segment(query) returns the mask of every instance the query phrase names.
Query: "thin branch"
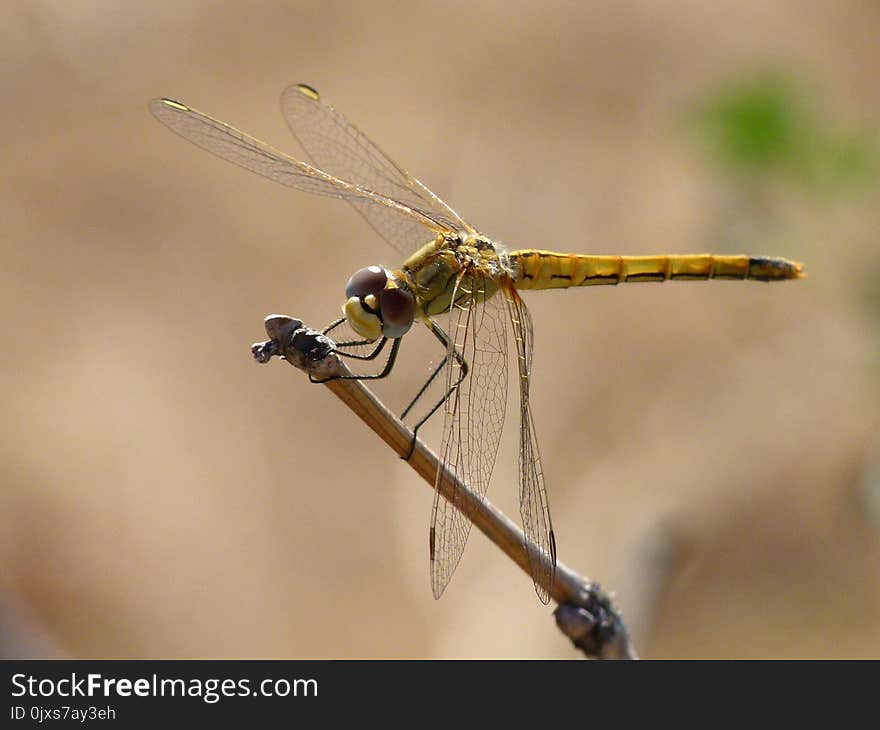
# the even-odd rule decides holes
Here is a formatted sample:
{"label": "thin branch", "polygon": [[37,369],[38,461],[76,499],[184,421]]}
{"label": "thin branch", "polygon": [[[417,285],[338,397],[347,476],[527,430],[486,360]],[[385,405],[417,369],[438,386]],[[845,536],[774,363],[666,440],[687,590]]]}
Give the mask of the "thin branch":
{"label": "thin branch", "polygon": [[[402,458],[406,458],[413,441],[413,433],[370,392],[360,380],[339,378],[351,374],[334,352],[334,342],[320,332],[304,327],[300,320],[281,315],[270,315],[264,322],[270,340],[252,345],[252,354],[258,362],[266,363],[274,356],[281,357],[316,380],[337,377],[326,382],[326,387],[338,397]],[[559,604],[554,614],[560,630],[589,657],[608,659],[632,659],[637,657],[620,614],[610,598],[597,583],[586,580],[558,561],[551,596]],[[448,500],[456,493],[456,506],[482,532],[526,573],[530,575],[526,538],[522,530],[503,513],[444,468],[439,485],[441,495]],[[407,463],[434,489],[439,466],[438,457],[418,439]]]}

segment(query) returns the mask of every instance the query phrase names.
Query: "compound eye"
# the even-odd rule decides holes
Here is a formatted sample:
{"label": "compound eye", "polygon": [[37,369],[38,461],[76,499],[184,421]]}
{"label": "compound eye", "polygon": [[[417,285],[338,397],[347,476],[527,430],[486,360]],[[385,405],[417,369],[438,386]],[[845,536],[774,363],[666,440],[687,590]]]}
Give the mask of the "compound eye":
{"label": "compound eye", "polygon": [[354,297],[363,298],[369,295],[379,296],[387,284],[387,276],[385,271],[382,267],[376,266],[372,266],[358,270],[352,275],[347,284],[345,292],[347,299]]}
{"label": "compound eye", "polygon": [[408,290],[400,288],[393,288],[382,291],[379,298],[380,311],[383,324],[382,331],[385,336],[393,339],[403,336],[411,327],[414,320],[415,304],[413,296]]}

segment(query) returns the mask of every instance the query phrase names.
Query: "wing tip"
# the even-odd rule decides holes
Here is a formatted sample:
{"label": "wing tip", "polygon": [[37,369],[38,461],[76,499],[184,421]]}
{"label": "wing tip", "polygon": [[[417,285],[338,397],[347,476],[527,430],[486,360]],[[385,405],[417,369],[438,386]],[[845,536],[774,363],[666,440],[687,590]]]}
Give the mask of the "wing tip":
{"label": "wing tip", "polygon": [[151,100],[148,106],[152,113],[158,117],[169,109],[175,112],[189,112],[192,110],[183,103],[173,99],[164,97],[160,97]]}
{"label": "wing tip", "polygon": [[320,93],[313,87],[304,83],[298,83],[292,87],[300,93],[315,101],[320,101]]}
{"label": "wing tip", "polygon": [[161,97],[153,100],[152,103],[158,105],[168,106],[182,110],[189,111],[189,107],[181,102],[171,98],[165,97]]}
{"label": "wing tip", "polygon": [[432,555],[431,562],[431,581],[432,593],[435,600],[439,600],[443,594],[449,582],[451,575],[445,575]]}
{"label": "wing tip", "polygon": [[530,566],[531,575],[536,593],[541,603],[547,606],[553,596],[556,580],[556,567],[554,562],[548,571],[543,564],[537,565],[533,563]]}

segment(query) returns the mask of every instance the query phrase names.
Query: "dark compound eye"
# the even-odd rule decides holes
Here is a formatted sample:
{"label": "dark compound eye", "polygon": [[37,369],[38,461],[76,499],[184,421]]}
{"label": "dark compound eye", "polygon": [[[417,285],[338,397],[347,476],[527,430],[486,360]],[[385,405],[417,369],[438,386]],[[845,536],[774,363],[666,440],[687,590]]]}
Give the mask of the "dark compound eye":
{"label": "dark compound eye", "polygon": [[379,298],[380,311],[383,324],[382,332],[386,337],[395,338],[403,336],[410,328],[414,320],[415,305],[413,296],[408,290],[400,288],[393,288],[382,291]]}
{"label": "dark compound eye", "polygon": [[371,294],[377,296],[382,292],[386,285],[387,281],[387,276],[384,269],[378,266],[371,266],[359,270],[352,275],[347,284],[345,292],[347,298],[357,297],[362,298]]}

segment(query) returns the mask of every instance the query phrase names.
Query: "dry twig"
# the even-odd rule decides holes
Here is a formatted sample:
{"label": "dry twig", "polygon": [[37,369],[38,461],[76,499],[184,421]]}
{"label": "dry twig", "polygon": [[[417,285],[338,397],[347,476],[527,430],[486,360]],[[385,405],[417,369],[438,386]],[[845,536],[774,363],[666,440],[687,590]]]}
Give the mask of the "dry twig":
{"label": "dry twig", "polygon": [[[551,596],[559,605],[554,613],[559,629],[590,658],[631,659],[638,658],[620,614],[610,598],[598,584],[586,580],[558,561]],[[304,327],[300,320],[281,315],[270,315],[264,322],[270,340],[252,345],[253,357],[263,364],[276,355],[318,379],[351,374],[334,353],[334,342],[320,332]],[[454,487],[458,494],[457,506],[470,520],[481,531],[525,572],[529,575],[529,563],[525,536],[521,529],[487,500],[482,499],[467,486],[454,481],[454,476],[445,471],[438,487],[443,497],[449,499]],[[326,387],[334,393],[403,459],[409,453],[413,438],[412,432],[357,379],[335,379],[325,382]],[[434,489],[439,461],[436,455],[418,439],[407,463]]]}

